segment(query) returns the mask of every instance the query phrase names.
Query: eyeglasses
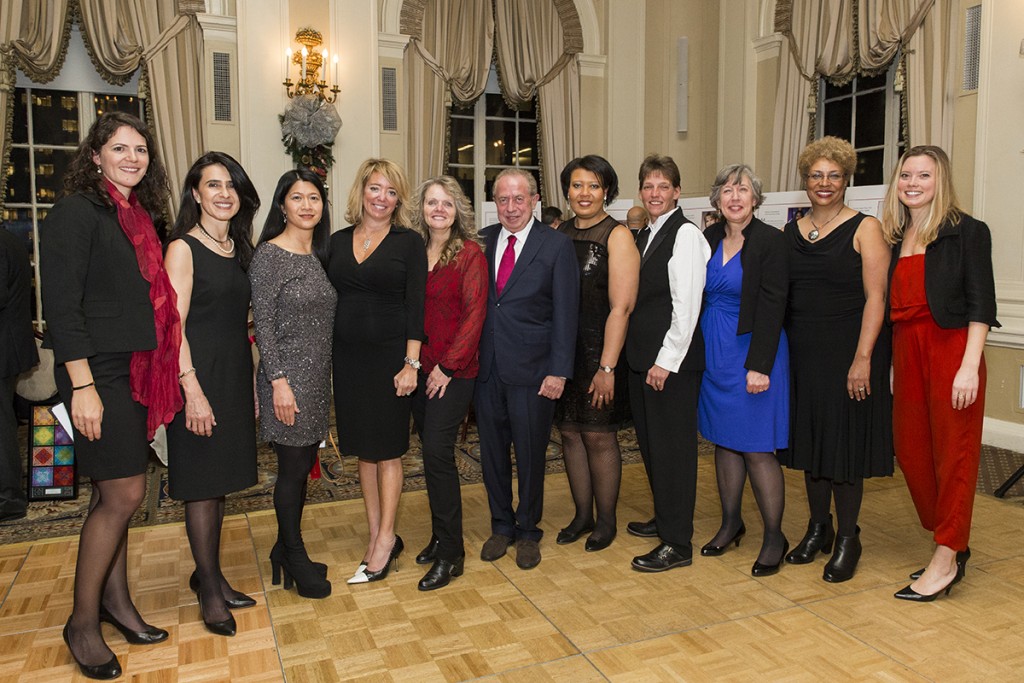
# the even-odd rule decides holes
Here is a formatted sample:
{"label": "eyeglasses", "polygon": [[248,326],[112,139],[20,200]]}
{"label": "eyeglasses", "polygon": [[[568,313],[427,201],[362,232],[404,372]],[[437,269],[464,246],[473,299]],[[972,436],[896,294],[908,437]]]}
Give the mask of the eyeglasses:
{"label": "eyeglasses", "polygon": [[845,175],[840,173],[834,172],[827,174],[827,175],[820,172],[816,172],[805,175],[806,179],[813,182],[820,182],[827,178],[830,181],[836,183],[843,181],[845,179]]}

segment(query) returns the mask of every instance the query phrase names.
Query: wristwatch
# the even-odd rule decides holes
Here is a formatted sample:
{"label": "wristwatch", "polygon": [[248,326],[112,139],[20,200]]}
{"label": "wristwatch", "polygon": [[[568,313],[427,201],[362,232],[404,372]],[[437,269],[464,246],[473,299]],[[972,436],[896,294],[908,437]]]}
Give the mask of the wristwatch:
{"label": "wristwatch", "polygon": [[407,356],[404,359],[404,363],[412,367],[417,371],[421,369],[421,363],[419,360],[413,359]]}
{"label": "wristwatch", "polygon": [[606,373],[610,374],[614,372],[615,368],[614,366],[607,366],[601,365],[598,369]]}

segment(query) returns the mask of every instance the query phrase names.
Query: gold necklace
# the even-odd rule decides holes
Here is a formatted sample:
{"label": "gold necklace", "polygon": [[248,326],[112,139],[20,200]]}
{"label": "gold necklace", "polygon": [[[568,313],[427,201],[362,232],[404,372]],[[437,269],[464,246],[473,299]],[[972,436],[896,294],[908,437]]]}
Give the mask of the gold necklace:
{"label": "gold necklace", "polygon": [[[209,239],[214,242],[218,250],[227,255],[234,253],[234,243],[232,238],[228,237],[223,240],[219,240],[214,237],[207,231],[200,221],[197,225],[202,233]],[[230,246],[225,250],[221,245],[230,243]]]}
{"label": "gold necklace", "polygon": [[819,226],[814,222],[813,215],[813,211],[808,214],[808,218],[812,225],[813,229],[808,234],[808,241],[815,241],[820,235],[820,230],[822,229],[830,223],[840,214],[845,205],[841,205],[838,210],[830,219]]}

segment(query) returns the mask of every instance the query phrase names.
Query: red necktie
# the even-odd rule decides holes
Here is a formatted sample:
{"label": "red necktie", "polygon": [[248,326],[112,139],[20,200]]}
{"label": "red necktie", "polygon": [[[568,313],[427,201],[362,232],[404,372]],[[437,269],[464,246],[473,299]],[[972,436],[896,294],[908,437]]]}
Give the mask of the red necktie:
{"label": "red necktie", "polygon": [[515,253],[514,248],[516,240],[515,236],[511,234],[508,239],[506,248],[499,264],[496,281],[496,293],[500,295],[510,276],[514,268],[515,262]]}

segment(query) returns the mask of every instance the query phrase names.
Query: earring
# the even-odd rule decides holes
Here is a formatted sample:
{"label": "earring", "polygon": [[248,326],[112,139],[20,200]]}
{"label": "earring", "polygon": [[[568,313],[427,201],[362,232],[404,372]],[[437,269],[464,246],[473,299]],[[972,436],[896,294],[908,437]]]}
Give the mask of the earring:
{"label": "earring", "polygon": [[102,174],[102,168],[101,166],[97,164],[96,169],[96,170],[98,174]]}

